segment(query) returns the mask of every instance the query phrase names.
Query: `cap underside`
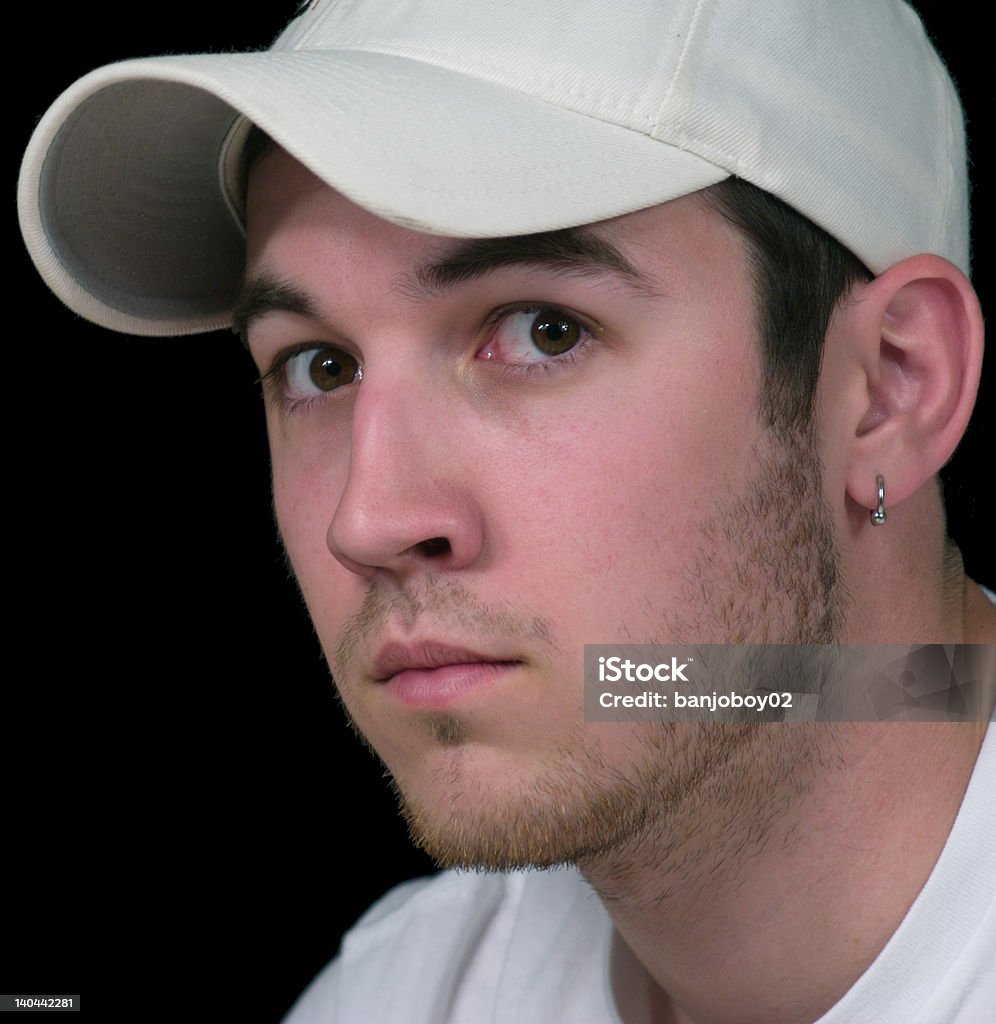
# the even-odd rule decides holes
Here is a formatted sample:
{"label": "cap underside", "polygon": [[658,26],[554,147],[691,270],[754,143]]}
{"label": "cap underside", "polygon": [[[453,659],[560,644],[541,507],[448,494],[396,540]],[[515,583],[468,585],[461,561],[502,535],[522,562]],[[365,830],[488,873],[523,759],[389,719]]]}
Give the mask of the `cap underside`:
{"label": "cap underside", "polygon": [[240,114],[258,125],[324,181],[378,216],[414,230],[468,237],[518,235],[597,221],[662,202],[721,181],[729,172],[698,157],[628,128],[612,125],[453,71],[400,57],[354,50],[153,58],[102,68],[72,88],[41,123],[25,158],[21,186],[22,223],[30,250],[50,286],[74,311],[109,328],[137,334],[183,334],[225,326],[242,276],[244,244],[240,225],[222,183],[233,171],[221,163],[227,137]]}

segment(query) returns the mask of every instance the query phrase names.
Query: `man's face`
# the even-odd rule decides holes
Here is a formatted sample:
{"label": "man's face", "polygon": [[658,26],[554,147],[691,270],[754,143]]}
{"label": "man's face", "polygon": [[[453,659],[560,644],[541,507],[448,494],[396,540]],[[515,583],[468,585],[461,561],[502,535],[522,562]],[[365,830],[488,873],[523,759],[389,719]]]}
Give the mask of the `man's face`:
{"label": "man's face", "polygon": [[777,442],[758,420],[760,371],[752,288],[742,242],[722,218],[693,196],[594,226],[567,238],[479,244],[415,233],[380,220],[328,188],[282,151],[261,159],[249,187],[246,316],[250,348],[264,376],[279,528],[340,692],[354,723],[388,766],[420,838],[443,860],[497,865],[575,859],[611,845],[725,766],[745,732],[583,722],[583,650],[585,643],[827,641],[835,613],[824,570],[833,546],[819,492],[819,475],[804,440]]}

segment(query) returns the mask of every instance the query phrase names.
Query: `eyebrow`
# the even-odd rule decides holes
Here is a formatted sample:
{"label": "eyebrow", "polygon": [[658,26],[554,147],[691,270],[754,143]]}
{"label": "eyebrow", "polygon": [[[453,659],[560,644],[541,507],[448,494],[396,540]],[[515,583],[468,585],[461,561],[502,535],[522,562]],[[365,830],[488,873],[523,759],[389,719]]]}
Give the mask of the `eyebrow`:
{"label": "eyebrow", "polygon": [[616,247],[584,226],[526,235],[458,241],[451,249],[438,259],[414,271],[414,280],[422,291],[430,293],[445,291],[458,284],[478,279],[506,266],[538,266],[555,271],[580,274],[595,274],[607,272],[624,278],[641,289],[649,289],[649,282],[623,255]]}
{"label": "eyebrow", "polygon": [[[441,256],[403,275],[399,281],[399,288],[412,288],[421,297],[429,297],[450,290],[459,284],[482,278],[510,265],[539,267],[556,272],[589,275],[608,273],[624,279],[639,290],[654,293],[650,281],[633,266],[614,245],[583,226],[527,235],[457,241]],[[272,312],[288,312],[317,319],[318,309],[306,292],[263,271],[246,278],[235,304],[232,315],[232,329],[246,342],[248,328],[256,320]]]}
{"label": "eyebrow", "polygon": [[316,317],[316,309],[314,304],[305,292],[265,272],[261,272],[245,280],[236,301],[232,314],[232,330],[241,337],[244,345],[247,341],[247,331],[252,322],[269,313],[279,311],[294,313],[307,317]]}

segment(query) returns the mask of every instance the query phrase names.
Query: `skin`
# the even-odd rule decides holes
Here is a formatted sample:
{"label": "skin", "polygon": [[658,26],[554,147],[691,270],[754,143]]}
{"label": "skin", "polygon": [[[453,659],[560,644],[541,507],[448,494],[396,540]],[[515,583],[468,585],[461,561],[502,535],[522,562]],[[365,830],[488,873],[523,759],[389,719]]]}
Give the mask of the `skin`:
{"label": "skin", "polygon": [[[982,339],[964,305],[964,285],[928,262],[876,280],[845,306],[831,327],[820,389],[818,426],[805,436],[774,438],[759,420],[760,375],[749,269],[740,236],[693,195],[591,229],[624,256],[627,269],[510,265],[443,287],[417,271],[453,252],[457,241],[409,232],[362,211],[279,150],[254,168],[248,200],[248,280],[266,283],[242,307],[249,347],[267,383],[267,412],[279,528],[345,705],[358,729],[389,768],[416,836],[443,862],[493,866],[577,861],[605,902],[617,927],[616,984],[627,1021],[734,1022],[796,1022],[815,1019],[853,983],[891,934],[937,859],[981,743],[980,727],[781,727],[616,726],[584,723],[580,682],[584,643],[879,640],[958,642],[993,638],[993,613],[946,552],[931,465],[965,428]],[[390,645],[406,652],[458,651],[412,703],[379,659]],[[539,308],[565,310],[581,341],[562,355],[546,357],[529,342]],[[349,370],[341,387],[325,392],[310,386],[310,353],[275,371],[282,354],[321,345]],[[890,466],[890,491],[910,514],[875,532],[868,523],[878,465]],[[922,344],[925,301],[934,309],[931,330],[976,331],[940,369]],[[730,968],[748,938],[752,951],[750,972]]]}

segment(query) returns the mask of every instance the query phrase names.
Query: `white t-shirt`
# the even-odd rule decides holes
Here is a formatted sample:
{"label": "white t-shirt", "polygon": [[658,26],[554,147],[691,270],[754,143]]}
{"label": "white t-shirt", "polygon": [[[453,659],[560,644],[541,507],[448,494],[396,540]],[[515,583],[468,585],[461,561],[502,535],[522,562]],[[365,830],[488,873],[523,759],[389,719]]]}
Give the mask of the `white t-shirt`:
{"label": "white t-shirt", "polygon": [[[450,872],[401,885],[378,902],[346,936],[339,956],[319,974],[285,1019],[285,1024],[620,1024],[610,989],[608,969],[612,924],[601,902],[577,871],[565,869],[494,875]],[[891,940],[857,983],[817,1024],[994,1024],[996,1020],[996,726],[990,726],[962,805],[934,871]]]}

